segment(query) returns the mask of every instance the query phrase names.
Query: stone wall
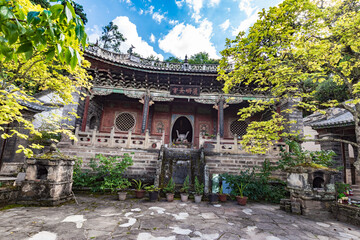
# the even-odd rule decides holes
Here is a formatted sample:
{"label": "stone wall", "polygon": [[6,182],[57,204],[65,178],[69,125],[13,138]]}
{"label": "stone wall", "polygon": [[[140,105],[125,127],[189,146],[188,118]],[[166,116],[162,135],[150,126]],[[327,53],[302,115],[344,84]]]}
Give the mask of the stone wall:
{"label": "stone wall", "polygon": [[0,188],[0,206],[8,205],[11,204],[16,203],[17,197],[18,199],[19,192],[19,188]]}
{"label": "stone wall", "polygon": [[149,181],[153,181],[156,176],[156,169],[158,165],[158,158],[159,152],[158,150],[154,151],[138,150],[125,149],[103,148],[76,147],[73,146],[69,148],[60,149],[61,153],[70,156],[76,156],[82,158],[83,162],[83,167],[87,167],[91,159],[95,157],[96,154],[102,154],[106,156],[121,156],[125,153],[127,153],[132,157],[133,161],[133,166],[129,167],[126,173],[129,178],[140,178]]}
{"label": "stone wall", "polygon": [[360,226],[360,208],[355,206],[348,205],[342,204],[336,203],[338,204],[333,204],[331,208],[331,211],[334,217],[339,221],[347,222],[357,226]]}
{"label": "stone wall", "polygon": [[[261,167],[267,158],[270,162],[276,162],[278,159],[272,156],[266,155],[261,155],[243,154],[239,155],[225,154],[211,155],[205,154],[205,163],[208,167],[210,174],[218,174],[225,173],[234,174],[234,175],[238,174],[242,171],[249,169],[250,171],[254,167]],[[278,172],[280,173],[274,173],[274,177],[278,177],[285,180],[287,174]]]}

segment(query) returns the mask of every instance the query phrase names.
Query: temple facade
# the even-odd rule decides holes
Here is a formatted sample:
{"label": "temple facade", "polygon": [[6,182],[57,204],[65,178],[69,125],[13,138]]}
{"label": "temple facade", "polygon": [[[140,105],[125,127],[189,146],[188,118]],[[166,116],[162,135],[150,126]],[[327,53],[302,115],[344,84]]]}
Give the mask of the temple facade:
{"label": "temple facade", "polygon": [[[176,183],[181,183],[187,175],[204,177],[205,181],[212,174],[225,172],[236,174],[242,169],[261,165],[265,159],[276,159],[282,142],[277,144],[265,155],[252,155],[245,152],[239,142],[251,121],[269,119],[271,115],[265,112],[244,121],[238,121],[238,110],[248,105],[248,101],[267,97],[263,95],[255,95],[254,86],[237,85],[233,87],[232,92],[226,94],[222,91],[223,83],[217,80],[217,65],[198,64],[194,65],[188,63],[186,58],[184,63],[171,63],[147,60],[128,54],[119,54],[108,51],[94,45],[85,50],[85,58],[92,64],[88,72],[93,76],[93,86],[90,93],[78,107],[78,114],[81,118],[75,120],[77,142],[60,142],[61,151],[69,155],[76,155],[83,158],[85,163],[96,154],[101,153],[108,155],[120,155],[124,153],[133,153],[134,165],[128,169],[128,174],[135,177],[154,179],[155,183],[160,183],[173,176]],[[302,119],[301,114],[294,114],[288,117],[299,121],[296,127],[302,128]],[[280,111],[286,104],[278,106]]]}

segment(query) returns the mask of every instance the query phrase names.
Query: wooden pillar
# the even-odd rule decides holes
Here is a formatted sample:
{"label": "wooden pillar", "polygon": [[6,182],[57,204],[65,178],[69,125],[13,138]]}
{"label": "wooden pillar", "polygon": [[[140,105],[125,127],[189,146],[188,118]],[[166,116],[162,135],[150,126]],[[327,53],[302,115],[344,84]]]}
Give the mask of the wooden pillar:
{"label": "wooden pillar", "polygon": [[224,99],[222,96],[219,100],[218,105],[218,133],[219,133],[221,138],[225,137],[224,136]]}
{"label": "wooden pillar", "polygon": [[143,100],[143,111],[142,118],[141,133],[144,133],[147,128],[148,121],[149,109],[150,98],[150,94],[145,94]]}
{"label": "wooden pillar", "polygon": [[87,96],[85,102],[85,107],[83,116],[82,120],[83,118],[81,129],[81,131],[85,131],[86,130],[86,126],[88,113],[89,103],[90,99],[89,96]]}

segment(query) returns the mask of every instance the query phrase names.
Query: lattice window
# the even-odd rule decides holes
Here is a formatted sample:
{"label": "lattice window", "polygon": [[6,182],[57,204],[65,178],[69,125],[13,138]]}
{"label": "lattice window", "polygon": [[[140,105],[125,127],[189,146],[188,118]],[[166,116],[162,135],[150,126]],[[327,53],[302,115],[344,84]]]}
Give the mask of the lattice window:
{"label": "lattice window", "polygon": [[118,130],[123,131],[128,131],[133,129],[135,125],[135,118],[132,114],[128,113],[121,113],[116,117],[115,124]]}
{"label": "lattice window", "polygon": [[248,125],[246,121],[240,121],[236,120],[232,122],[230,126],[230,131],[234,136],[235,134],[239,137],[241,137],[246,134],[247,131],[246,130],[248,126]]}

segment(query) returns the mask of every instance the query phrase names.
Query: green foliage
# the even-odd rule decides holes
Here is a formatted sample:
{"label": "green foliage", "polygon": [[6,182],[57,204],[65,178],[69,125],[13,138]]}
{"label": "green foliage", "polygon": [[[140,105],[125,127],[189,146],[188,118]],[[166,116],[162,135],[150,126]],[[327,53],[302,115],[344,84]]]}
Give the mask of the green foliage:
{"label": "green foliage", "polygon": [[[218,80],[224,81],[224,90],[226,94],[235,86],[250,87],[254,95],[266,95],[267,97],[249,101],[249,105],[239,110],[239,115],[242,120],[248,119],[269,109],[275,109],[280,103],[293,102],[289,109],[283,108],[279,112],[273,111],[273,121],[252,121],[241,143],[248,152],[257,153],[264,153],[274,142],[298,133],[284,131],[283,127],[292,123],[282,116],[284,116],[300,109],[310,112],[319,112],[324,113],[323,108],[338,107],[348,110],[353,114],[355,119],[360,119],[360,93],[359,68],[360,62],[359,53],[360,45],[358,33],[360,29],[360,2],[356,0],[333,1],[329,4],[322,1],[300,0],[285,0],[276,6],[260,12],[256,23],[249,29],[248,33],[241,32],[232,40],[226,39],[226,47],[221,53],[223,57],[220,63]],[[358,136],[360,132],[359,125],[355,123],[356,133]],[[315,88],[309,87],[309,81],[313,81]],[[350,99],[345,102],[338,102],[344,99]],[[355,142],[354,145],[360,146],[360,142]]]}
{"label": "green foliage", "polygon": [[244,197],[243,193],[248,184],[246,184],[240,183],[240,187],[238,184],[236,184],[238,189],[239,195],[242,199]]}
{"label": "green foliage", "polygon": [[149,185],[151,186],[147,186],[146,185],[145,190],[149,192],[160,191],[161,189],[157,187],[153,186],[155,185]]}
{"label": "green foliage", "polygon": [[101,36],[100,39],[103,45],[103,48],[106,49],[111,50],[116,52],[120,52],[120,47],[121,43],[125,41],[126,39],[123,35],[123,34],[119,32],[118,27],[117,25],[112,22],[109,23],[109,24],[103,27],[103,31]]}
{"label": "green foliage", "polygon": [[190,188],[190,181],[189,176],[187,176],[184,181],[183,186],[180,191],[184,193],[188,193]]}
{"label": "green foliage", "polygon": [[293,140],[286,140],[285,142],[288,146],[289,151],[281,147],[280,158],[278,162],[278,168],[283,169],[286,167],[292,167],[301,164],[306,163],[308,158],[310,158],[312,163],[326,167],[332,167],[334,164],[332,157],[336,155],[334,151],[330,150],[310,151],[302,149],[300,144]]}
{"label": "green foliage", "polygon": [[202,182],[201,185],[196,175],[195,177],[194,186],[194,190],[196,195],[202,195],[204,191],[204,185]]}
{"label": "green foliage", "polygon": [[74,167],[74,173],[73,177],[75,186],[86,187],[90,187],[93,192],[104,191],[108,189],[113,193],[119,189],[125,189],[131,185],[129,181],[123,176],[126,169],[133,164],[132,158],[126,153],[122,156],[109,156],[107,157],[101,154],[96,155],[95,159],[91,159],[89,166],[90,166],[91,170],[87,169],[81,169],[82,161],[80,160],[77,161]]}
{"label": "green foliage", "polygon": [[180,59],[176,57],[170,56],[172,57],[170,57],[163,61],[165,61],[166,62],[176,63],[180,63],[184,62]]}
{"label": "green foliage", "polygon": [[61,134],[59,133],[55,133],[47,131],[43,130],[45,131],[40,131],[41,135],[35,135],[29,140],[33,143],[38,144],[45,146],[50,146],[52,142],[59,142],[61,139]]}
{"label": "green foliage", "polygon": [[209,54],[205,52],[199,52],[199,53],[192,55],[188,61],[189,64],[218,64],[219,62],[219,60],[209,58]]}
{"label": "green foliage", "polygon": [[349,190],[351,190],[351,188],[350,184],[343,183],[341,182],[337,182],[335,186],[336,186],[336,190],[338,195],[338,199],[341,199],[342,197],[346,197],[346,194],[349,194]]}
{"label": "green foliage", "polygon": [[222,174],[222,178],[228,183],[231,190],[231,195],[236,196],[247,196],[249,199],[257,201],[264,201],[276,203],[279,203],[281,199],[286,197],[287,192],[285,188],[286,184],[280,180],[270,179],[271,171],[274,169],[270,167],[270,161],[266,160],[258,173],[255,172],[255,169],[250,170],[242,171],[238,175]]}
{"label": "green foliage", "polygon": [[166,193],[174,193],[175,191],[175,181],[174,183],[173,178],[171,178],[168,183],[167,186],[162,190]]}
{"label": "green foliage", "polygon": [[[16,122],[29,131],[30,135],[42,136],[40,132],[35,128],[31,120],[22,115],[26,108],[23,103],[31,103],[44,104],[33,97],[34,92],[45,90],[51,90],[56,97],[55,105],[64,105],[74,103],[72,94],[76,92],[81,88],[89,88],[88,75],[85,68],[89,63],[83,59],[81,48],[85,48],[87,36],[82,21],[77,17],[71,4],[67,2],[65,6],[60,4],[54,4],[47,9],[43,9],[40,5],[34,5],[28,0],[22,0],[12,1],[0,0],[0,77],[1,81],[0,92],[0,131],[4,131],[4,127]],[[16,128],[12,128],[10,131],[1,135],[3,139],[14,137],[28,139],[29,135],[20,133]],[[28,146],[18,145],[18,152],[23,152],[30,158],[33,154],[31,149],[41,148],[40,144],[32,144]],[[63,133],[75,139],[70,130],[66,130],[66,126],[56,128],[53,133]]]}
{"label": "green foliage", "polygon": [[135,184],[135,189],[138,190],[142,190],[146,185],[145,183],[144,185],[140,179],[139,180],[133,179],[133,181]]}

